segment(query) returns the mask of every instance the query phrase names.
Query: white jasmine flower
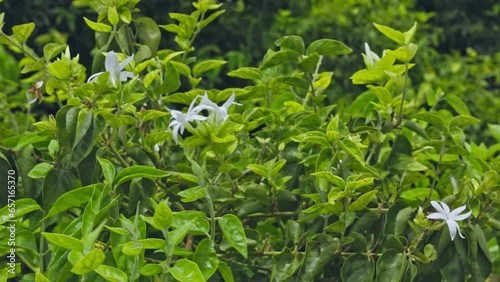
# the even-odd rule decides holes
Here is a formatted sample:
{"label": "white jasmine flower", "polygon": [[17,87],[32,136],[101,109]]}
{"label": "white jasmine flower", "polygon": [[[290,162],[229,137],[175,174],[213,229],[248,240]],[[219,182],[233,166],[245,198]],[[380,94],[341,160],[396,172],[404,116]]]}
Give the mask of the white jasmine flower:
{"label": "white jasmine flower", "polygon": [[207,109],[211,111],[215,116],[216,120],[216,124],[218,124],[223,121],[224,121],[228,118],[229,114],[228,115],[228,110],[231,105],[239,105],[239,106],[243,105],[235,102],[235,94],[233,93],[225,103],[221,106],[219,106],[208,98],[207,94],[206,92],[204,96],[203,96],[199,106],[196,108],[200,111],[204,109]]}
{"label": "white jasmine flower", "polygon": [[25,95],[29,105],[33,104],[37,101],[39,97],[42,97],[43,98],[42,94],[40,93],[40,89],[43,85],[43,81],[37,81],[34,86],[27,90]]}
{"label": "white jasmine flower", "polygon": [[364,58],[365,64],[369,69],[374,68],[380,59],[380,57],[370,49],[369,45],[365,41],[365,54],[362,54],[363,58]]}
{"label": "white jasmine flower", "polygon": [[171,121],[168,127],[173,127],[173,137],[176,144],[178,143],[178,133],[183,134],[186,125],[193,121],[202,121],[208,118],[197,114],[202,110],[198,107],[193,107],[197,99],[194,99],[190,105],[186,114],[176,110],[169,110],[171,114]]}
{"label": "white jasmine flower", "polygon": [[[116,85],[117,81],[125,81],[129,78],[135,78],[135,76],[132,72],[128,71],[123,71],[126,66],[134,59],[134,55],[131,56],[125,59],[123,62],[119,63],[117,54],[113,50],[107,53],[105,60],[105,70],[111,74],[109,78],[112,84]],[[105,72],[99,72],[89,77],[88,82],[93,82],[100,75]]]}
{"label": "white jasmine flower", "polygon": [[458,215],[466,209],[466,205],[461,206],[457,208],[450,212],[450,209],[446,203],[442,202],[431,201],[431,205],[438,211],[428,215],[427,218],[432,219],[445,220],[448,226],[450,234],[451,240],[453,241],[456,235],[457,231],[461,238],[466,238],[460,233],[460,229],[457,222],[463,220],[467,218],[471,215],[471,211],[461,215]]}
{"label": "white jasmine flower", "polygon": [[159,152],[160,150],[159,144],[155,144],[154,146],[154,150],[155,152]]}

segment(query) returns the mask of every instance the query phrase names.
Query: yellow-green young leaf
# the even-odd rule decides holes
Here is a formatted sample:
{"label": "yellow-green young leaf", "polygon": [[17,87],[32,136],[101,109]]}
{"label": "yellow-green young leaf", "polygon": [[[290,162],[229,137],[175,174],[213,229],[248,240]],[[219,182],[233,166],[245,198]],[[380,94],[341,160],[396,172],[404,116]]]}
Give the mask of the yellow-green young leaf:
{"label": "yellow-green young leaf", "polygon": [[119,8],[118,13],[119,11],[119,16],[122,21],[128,24],[130,24],[132,19],[131,13],[128,7],[125,7],[123,6]]}
{"label": "yellow-green young leaf", "polygon": [[42,235],[51,243],[66,249],[82,252],[84,248],[84,245],[82,241],[73,237],[64,234],[60,234],[52,233],[42,232]]}
{"label": "yellow-green young leaf", "polygon": [[169,229],[172,223],[173,219],[173,214],[171,210],[165,202],[160,202],[156,208],[154,215],[154,223],[163,230],[166,231]]}
{"label": "yellow-green young leaf", "polygon": [[146,276],[153,276],[158,274],[162,272],[163,270],[162,266],[157,264],[145,264],[141,269],[141,275]]}
{"label": "yellow-green young leaf", "polygon": [[256,164],[251,164],[246,167],[249,169],[253,172],[263,177],[268,177],[269,175],[267,168],[262,165]]}
{"label": "yellow-green young leaf", "polygon": [[47,175],[47,174],[53,167],[53,165],[48,163],[40,163],[31,169],[31,170],[28,174],[28,176],[34,179],[43,178]]}
{"label": "yellow-green young leaf", "polygon": [[108,8],[108,18],[109,22],[113,25],[117,25],[119,21],[119,18],[118,13],[116,7],[112,6],[111,6],[109,7]]}
{"label": "yellow-green young leaf", "polygon": [[345,187],[345,181],[340,177],[336,175],[334,175],[329,171],[321,171],[313,173],[311,175],[326,179],[337,187],[344,189]]}
{"label": "yellow-green young leaf", "polygon": [[58,60],[48,65],[48,69],[53,76],[60,80],[66,80],[70,78],[72,74],[71,70],[71,66],[69,62],[61,60]]}
{"label": "yellow-green young leaf", "polygon": [[84,19],[87,25],[93,30],[99,32],[110,32],[112,29],[112,27],[106,24],[94,22],[85,17],[84,18]]}
{"label": "yellow-green young leaf", "polygon": [[85,274],[94,270],[102,264],[105,258],[105,254],[99,249],[95,248],[74,265],[70,272],[72,272],[76,274],[81,275]]}
{"label": "yellow-green young leaf", "polygon": [[376,190],[372,190],[362,195],[352,203],[349,205],[347,210],[353,212],[351,211],[355,211],[363,209],[366,207],[373,197],[378,191]]}
{"label": "yellow-green young leaf", "polygon": [[17,42],[21,44],[21,45],[25,43],[33,31],[35,27],[35,23],[28,23],[24,24],[18,25],[12,27],[13,34],[12,36]]}
{"label": "yellow-green young leaf", "polygon": [[95,270],[100,276],[106,279],[106,281],[119,282],[125,281],[129,281],[129,280],[125,272],[117,268],[105,265],[99,265]]}
{"label": "yellow-green young leaf", "polygon": [[114,181],[115,185],[119,185],[125,182],[134,178],[144,178],[155,179],[161,177],[165,177],[169,174],[167,172],[148,166],[137,165],[137,166],[128,167],[124,169],[116,176]]}
{"label": "yellow-green young leaf", "polygon": [[405,44],[408,45],[412,40],[417,28],[417,22],[415,22],[413,26],[407,31],[403,33],[405,37]]}
{"label": "yellow-green young leaf", "polygon": [[247,243],[246,235],[241,222],[239,218],[232,214],[226,214],[218,219],[219,225],[226,239],[231,245],[235,249],[245,258],[248,258]]}
{"label": "yellow-green young leaf", "polygon": [[234,278],[232,272],[230,268],[225,262],[221,261],[220,263],[219,261],[218,270],[219,272],[223,278],[225,282],[234,282]]}
{"label": "yellow-green young leaf", "polygon": [[463,100],[456,95],[452,94],[449,94],[445,96],[445,100],[448,104],[450,106],[460,115],[465,115],[469,116],[470,114],[469,110],[467,106],[463,101]]}
{"label": "yellow-green young leaf", "polygon": [[318,80],[316,80],[313,84],[314,88],[317,89],[327,89],[330,84],[332,79],[333,73],[334,72],[324,72],[320,74]]}
{"label": "yellow-green young leaf", "polygon": [[103,174],[108,184],[112,185],[116,173],[115,168],[111,162],[109,160],[98,157],[97,158],[98,160],[102,169]]}
{"label": "yellow-green young leaf", "polygon": [[221,10],[213,13],[205,19],[198,23],[200,29],[203,28],[213,21],[218,17],[223,14],[226,10]]}
{"label": "yellow-green young leaf", "polygon": [[[164,239],[154,238],[149,238],[147,239],[140,239],[137,241],[141,249],[162,249],[165,247],[166,243]],[[120,245],[120,246],[130,248],[134,248],[135,243],[134,241],[130,241],[128,242]]]}
{"label": "yellow-green young leaf", "polygon": [[394,57],[400,61],[406,63],[410,62],[412,58],[413,58],[417,51],[418,47],[416,44],[410,43],[410,44],[406,46],[402,46],[395,50],[388,50],[386,51],[387,55],[393,56]]}
{"label": "yellow-green young leaf", "polygon": [[364,164],[364,160],[363,155],[359,147],[352,141],[348,139],[344,139],[343,141],[338,140],[338,145],[348,154],[362,164]]}
{"label": "yellow-green young leaf", "polygon": [[170,268],[170,272],[174,278],[182,282],[202,282],[206,281],[204,277],[197,264],[189,260],[185,259],[181,259],[175,263],[174,267]]}
{"label": "yellow-green young leaf", "polygon": [[480,120],[474,117],[470,116],[462,115],[461,115],[454,117],[450,122],[450,128],[456,126],[461,127],[463,126],[475,124],[480,122]]}
{"label": "yellow-green young leaf", "polygon": [[364,70],[360,70],[353,74],[350,78],[352,80],[353,84],[369,84],[381,82],[386,80],[388,77],[384,70],[376,69],[362,69]]}
{"label": "yellow-green young leaf", "polygon": [[306,55],[311,55],[312,53],[316,53],[319,55],[343,55],[352,52],[352,49],[348,47],[342,42],[330,39],[320,39],[311,43],[308,47],[306,51]]}
{"label": "yellow-green young leaf", "polygon": [[177,194],[181,197],[182,197],[181,201],[184,202],[192,202],[202,198],[205,197],[206,193],[207,192],[205,188],[200,186],[190,188],[186,190],[182,191],[181,191]]}
{"label": "yellow-green young leaf", "polygon": [[397,157],[389,164],[392,169],[400,170],[415,171],[424,171],[429,169],[428,167],[420,163],[414,159],[412,157],[405,154],[397,154]]}
{"label": "yellow-green young leaf", "polygon": [[45,277],[42,273],[38,272],[36,272],[35,277],[35,282],[50,282],[50,280]]}
{"label": "yellow-green young leaf", "polygon": [[63,51],[64,51],[67,45],[66,44],[50,43],[44,46],[44,58],[46,62],[48,62],[53,58],[59,54]]}
{"label": "yellow-green young leaf", "polygon": [[143,249],[142,246],[142,245],[137,246],[131,245],[127,245],[123,246],[122,250],[121,250],[123,254],[133,257],[139,255]]}
{"label": "yellow-green young leaf", "polygon": [[374,26],[383,34],[390,39],[394,41],[400,45],[404,45],[405,43],[405,36],[402,32],[398,31],[386,26],[374,23]]}
{"label": "yellow-green young leaf", "polygon": [[219,67],[227,63],[226,61],[218,60],[206,60],[195,65],[193,69],[193,74],[196,78],[197,77],[201,74],[212,69]]}
{"label": "yellow-green young leaf", "polygon": [[228,73],[228,76],[234,77],[251,80],[261,80],[263,74],[261,70],[257,68],[249,67],[243,67],[236,70],[232,71]]}
{"label": "yellow-green young leaf", "polygon": [[147,122],[148,121],[157,119],[168,115],[168,112],[164,111],[152,110],[147,110],[141,113],[140,112],[140,117],[143,122]]}

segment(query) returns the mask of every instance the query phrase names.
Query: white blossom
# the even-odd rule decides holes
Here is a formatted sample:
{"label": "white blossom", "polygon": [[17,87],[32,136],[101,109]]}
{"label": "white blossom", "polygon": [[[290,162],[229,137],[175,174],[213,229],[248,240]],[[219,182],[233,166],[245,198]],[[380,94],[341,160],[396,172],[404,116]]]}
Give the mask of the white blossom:
{"label": "white blossom", "polygon": [[432,219],[443,220],[447,223],[450,234],[451,240],[454,240],[458,230],[458,233],[461,238],[465,238],[461,233],[457,221],[463,220],[467,218],[471,215],[471,211],[461,215],[459,214],[464,211],[466,207],[466,205],[461,206],[457,208],[452,211],[450,209],[446,203],[442,202],[431,201],[431,205],[438,211],[428,215],[427,218]]}
{"label": "white blossom", "polygon": [[207,93],[205,93],[201,100],[200,105],[196,107],[196,110],[200,111],[204,109],[208,110],[215,115],[216,124],[218,124],[223,121],[224,121],[229,117],[228,110],[231,105],[237,105],[241,106],[241,104],[235,102],[235,96],[234,92],[222,106],[219,106],[208,98]]}
{"label": "white blossom", "polygon": [[[111,74],[109,78],[112,84],[116,85],[117,81],[125,81],[129,78],[135,78],[135,76],[132,72],[128,71],[123,71],[128,64],[134,59],[134,55],[130,56],[120,63],[118,61],[118,56],[113,50],[107,53],[105,60],[105,70]],[[100,75],[105,72],[99,72],[89,77],[88,82],[93,82]]]}
{"label": "white blossom", "polygon": [[183,134],[185,128],[190,122],[195,121],[202,121],[208,118],[204,116],[198,115],[199,111],[202,111],[197,107],[193,107],[197,99],[194,99],[190,105],[186,114],[176,110],[169,110],[171,114],[171,121],[168,127],[173,127],[172,132],[173,130],[173,137],[176,144],[178,143],[178,133]]}

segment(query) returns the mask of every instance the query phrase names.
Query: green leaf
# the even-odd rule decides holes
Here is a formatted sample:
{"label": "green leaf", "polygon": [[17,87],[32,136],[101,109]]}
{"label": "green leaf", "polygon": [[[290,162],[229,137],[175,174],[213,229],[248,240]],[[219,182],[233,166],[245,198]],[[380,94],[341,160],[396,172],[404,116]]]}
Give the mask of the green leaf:
{"label": "green leaf", "polygon": [[341,277],[343,282],[369,282],[373,281],[374,271],[374,263],[372,259],[360,254],[355,254],[348,257],[344,263],[341,269]]}
{"label": "green leaf", "polygon": [[[43,273],[37,272],[36,272],[35,277],[35,282],[49,282],[51,281],[42,274]],[[6,279],[5,281],[7,281]]]}
{"label": "green leaf", "polygon": [[468,125],[472,125],[480,122],[480,120],[471,116],[460,115],[455,117],[450,121],[450,128],[456,126],[460,127]]}
{"label": "green leaf", "polygon": [[70,162],[75,167],[85,158],[90,154],[94,146],[105,127],[106,122],[102,116],[98,114],[99,115],[94,116],[91,109],[85,116],[84,120],[83,120],[78,129],[74,144],[72,150]]}
{"label": "green leaf", "polygon": [[23,45],[31,35],[35,28],[35,24],[33,23],[28,23],[24,24],[18,25],[12,27],[12,31],[13,33],[12,37],[21,45]]}
{"label": "green leaf", "polygon": [[425,130],[421,125],[416,122],[410,120],[406,120],[404,123],[404,127],[420,135],[426,139],[430,139],[429,138],[426,131]]}
{"label": "green leaf", "polygon": [[344,44],[342,42],[330,39],[320,39],[311,43],[308,47],[306,51],[306,55],[311,55],[312,53],[316,53],[319,55],[344,55],[352,52],[352,49],[348,47]]}
{"label": "green leaf", "polygon": [[112,27],[106,24],[94,22],[85,17],[84,18],[84,19],[87,25],[93,30],[99,32],[110,32],[112,31]]}
{"label": "green leaf", "polygon": [[384,282],[397,281],[401,281],[405,273],[406,267],[406,260],[405,253],[399,252],[393,249],[392,249],[383,253],[381,257],[377,260],[377,281]]}
{"label": "green leaf", "polygon": [[49,64],[47,68],[53,76],[60,80],[66,80],[70,78],[72,74],[71,67],[70,63],[66,61],[60,60],[59,60]]}
{"label": "green leaf", "polygon": [[243,67],[236,70],[234,70],[228,73],[228,76],[234,77],[251,80],[261,80],[263,75],[262,71],[260,69],[251,67]]}
{"label": "green leaf", "polygon": [[57,134],[58,140],[69,153],[70,151],[71,153],[75,138],[78,119],[78,114],[80,109],[73,106],[68,105],[63,107],[57,112],[56,117]]}
{"label": "green leaf", "polygon": [[281,50],[291,50],[297,52],[301,56],[304,52],[305,48],[305,44],[301,36],[292,35],[290,36],[285,36],[275,41],[275,45],[281,48]]}
{"label": "green leaf", "polygon": [[398,31],[386,26],[374,23],[374,26],[383,34],[390,39],[394,41],[400,45],[405,45],[405,36],[402,32]]}
{"label": "green leaf", "polygon": [[279,51],[274,53],[264,59],[263,64],[260,69],[265,69],[273,67],[284,64],[289,62],[296,61],[298,60],[298,56],[296,52],[289,50],[281,50]]}
{"label": "green leaf", "polygon": [[353,74],[350,78],[352,80],[353,84],[373,84],[381,82],[386,80],[389,78],[385,71],[384,70],[374,69],[362,69],[364,70],[360,70]]}
{"label": "green leaf", "polygon": [[158,26],[154,20],[148,17],[141,17],[137,19],[136,18],[135,23],[137,30],[138,40],[141,45],[146,45],[150,50],[152,56],[155,56],[158,50],[160,44],[161,38],[161,32]]}
{"label": "green leaf", "polygon": [[204,277],[197,264],[189,260],[185,259],[182,259],[177,261],[173,267],[169,269],[169,270],[173,277],[181,282],[201,282],[206,281]]}
{"label": "green leaf", "polygon": [[67,45],[63,44],[54,43],[50,43],[44,46],[44,56],[45,62],[48,62],[63,51],[64,51]]}
{"label": "green leaf", "polygon": [[109,160],[98,157],[96,157],[100,164],[102,169],[103,174],[108,184],[112,185],[116,174],[115,168],[111,162]]}
{"label": "green leaf", "polygon": [[292,140],[296,142],[304,143],[309,144],[317,144],[322,145],[325,147],[330,147],[330,145],[326,136],[323,132],[317,131],[309,131],[296,136],[292,137]]}
{"label": "green leaf", "polygon": [[269,178],[269,174],[268,170],[265,166],[257,164],[251,164],[246,167],[249,169],[253,172],[265,178]]}
{"label": "green leaf", "polygon": [[219,272],[223,278],[225,282],[234,282],[234,279],[233,274],[230,268],[225,262],[221,261],[220,263],[219,261],[218,270]]}
{"label": "green leaf", "polygon": [[182,197],[182,202],[192,202],[202,198],[206,196],[207,191],[206,188],[199,186],[191,188],[190,188],[186,190],[178,192],[177,194],[181,197]]}
{"label": "green leaf", "polygon": [[61,234],[42,232],[41,234],[51,243],[55,245],[59,246],[63,248],[76,251],[83,252],[84,248],[84,245],[82,241],[71,236],[65,235],[66,234]]}
{"label": "green leaf", "polygon": [[281,253],[272,257],[274,264],[273,262],[272,268],[271,281],[285,281],[293,275],[302,264],[303,256],[294,256],[291,251],[286,247],[285,250]]}
{"label": "green leaf", "polygon": [[[166,244],[165,240],[164,239],[154,238],[149,238],[145,239],[141,239],[137,240],[138,245],[139,245],[141,250],[144,249],[153,249],[160,250],[164,248]],[[120,245],[121,247],[132,248],[136,248],[135,243],[134,241],[130,241]]]}
{"label": "green leaf", "polygon": [[219,263],[215,249],[214,243],[210,239],[206,238],[201,241],[196,248],[194,255],[193,260],[198,266],[204,277],[206,281],[215,273],[218,267]]}
{"label": "green leaf", "polygon": [[315,70],[318,63],[319,63],[320,57],[321,56],[316,53],[313,53],[307,56],[302,56],[299,62],[299,64],[298,66],[301,71],[308,73],[313,73]]}
{"label": "green leaf", "polygon": [[[27,214],[33,211],[41,210],[41,208],[36,201],[30,198],[23,198],[15,201],[15,210],[11,207],[13,206],[8,204],[3,206],[0,210],[0,225],[5,224],[8,220],[12,220]],[[6,189],[3,195],[7,195]]]}
{"label": "green leaf", "polygon": [[450,106],[460,115],[470,116],[470,114],[469,110],[467,106],[463,101],[463,100],[456,95],[452,94],[449,94],[445,96],[445,100],[448,104]]}
{"label": "green leaf", "polygon": [[170,227],[172,225],[173,219],[173,214],[171,210],[165,202],[160,202],[157,206],[153,218],[154,222],[160,230],[167,231]]}
{"label": "green leaf", "polygon": [[415,171],[424,171],[429,169],[428,167],[420,163],[410,156],[409,156],[405,154],[397,154],[396,158],[392,161],[389,164],[392,169],[400,170]]}
{"label": "green leaf", "polygon": [[413,26],[407,31],[403,33],[405,37],[405,44],[408,45],[412,40],[417,28],[417,22],[415,22]]}
{"label": "green leaf", "polygon": [[158,274],[162,272],[163,270],[162,266],[157,264],[145,264],[141,269],[141,275],[146,276],[153,276]]}
{"label": "green leaf", "polygon": [[28,174],[28,176],[34,179],[43,178],[47,175],[47,174],[53,167],[54,166],[48,163],[40,163],[33,167]]}
{"label": "green leaf", "polygon": [[247,241],[243,226],[240,220],[237,216],[230,214],[226,214],[218,219],[219,225],[225,237],[234,249],[236,249],[244,258],[248,258]]}
{"label": "green leaf", "polygon": [[135,165],[135,166],[128,167],[119,172],[114,181],[116,186],[117,186],[125,182],[134,178],[143,178],[154,179],[162,177],[166,177],[168,174],[167,172],[148,166]]}
{"label": "green leaf", "polygon": [[201,29],[205,27],[221,15],[227,10],[219,10],[221,11],[217,11],[211,14],[206,18],[200,22],[198,24],[199,28]]}
{"label": "green leaf", "polygon": [[398,60],[402,62],[407,63],[411,61],[411,60],[415,55],[419,47],[415,44],[411,43],[410,44],[406,46],[402,46],[395,50],[386,50],[387,55],[395,57]]}
{"label": "green leaf", "polygon": [[351,211],[355,211],[363,209],[366,207],[373,197],[378,191],[376,190],[372,190],[362,195],[352,203],[349,205],[347,210],[353,212]]}
{"label": "green leaf", "polygon": [[411,119],[415,119],[425,121],[434,125],[439,126],[444,126],[444,121],[443,119],[438,113],[434,112],[430,112],[424,111],[426,112],[421,112],[411,116]]}
{"label": "green leaf", "polygon": [[349,139],[344,139],[343,141],[339,140],[338,145],[349,155],[358,161],[359,163],[364,164],[364,158],[362,153],[358,145]]}
{"label": "green leaf", "polygon": [[90,272],[94,270],[98,267],[103,263],[105,258],[105,254],[99,249],[95,248],[79,261],[75,264],[71,270],[71,272],[72,272],[79,275],[83,275]]}
{"label": "green leaf", "polygon": [[489,192],[493,190],[498,184],[499,179],[498,174],[495,170],[490,170],[485,172],[483,176],[483,180],[479,186],[475,189],[474,194],[479,195],[483,194],[485,192]]}
{"label": "green leaf", "polygon": [[200,77],[198,76],[205,72],[219,67],[227,63],[226,61],[220,60],[207,60],[196,64],[193,68],[193,75],[196,77]]}
{"label": "green leaf", "polygon": [[78,207],[88,202],[94,193],[95,185],[90,185],[84,187],[78,188],[65,193],[59,197],[57,199],[47,214],[44,218],[45,219],[49,218],[62,212],[74,207]]}
{"label": "green leaf", "polygon": [[119,21],[119,18],[118,13],[116,7],[112,6],[108,6],[108,21],[113,25],[117,25]]}
{"label": "green leaf", "polygon": [[331,183],[337,187],[341,188],[342,190],[345,189],[345,181],[340,177],[336,175],[334,175],[329,171],[319,171],[317,172],[311,174],[311,175],[323,178],[327,180]]}
{"label": "green leaf", "polygon": [[[399,196],[403,199],[409,202],[421,202],[428,197],[431,189],[429,188],[412,188],[412,189],[401,192]],[[439,195],[434,189],[431,196],[431,200],[437,200],[439,199]]]}
{"label": "green leaf", "polygon": [[117,268],[111,266],[105,265],[101,265],[96,268],[93,270],[97,273],[102,277],[106,279],[106,281],[119,282],[125,281],[129,281],[128,277],[125,272]]}

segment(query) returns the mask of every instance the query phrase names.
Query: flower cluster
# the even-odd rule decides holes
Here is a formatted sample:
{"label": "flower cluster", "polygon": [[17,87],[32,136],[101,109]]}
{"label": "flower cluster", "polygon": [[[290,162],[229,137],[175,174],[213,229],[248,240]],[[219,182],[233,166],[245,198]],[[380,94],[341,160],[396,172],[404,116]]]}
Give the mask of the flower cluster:
{"label": "flower cluster", "polygon": [[208,98],[208,95],[205,92],[205,94],[201,99],[200,105],[194,106],[196,101],[201,96],[198,96],[193,100],[188,109],[187,113],[183,113],[179,111],[175,110],[169,110],[171,114],[171,121],[168,127],[172,127],[173,135],[174,140],[177,145],[178,141],[179,131],[182,135],[187,125],[188,127],[190,122],[197,121],[197,122],[206,120],[208,117],[199,114],[202,110],[207,110],[211,113],[209,114],[214,116],[216,125],[226,120],[229,117],[228,110],[231,105],[242,105],[235,102],[235,94],[233,93],[225,103],[221,106],[219,106]]}

